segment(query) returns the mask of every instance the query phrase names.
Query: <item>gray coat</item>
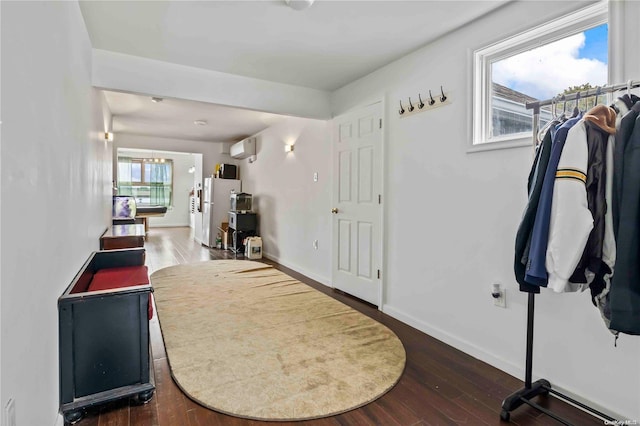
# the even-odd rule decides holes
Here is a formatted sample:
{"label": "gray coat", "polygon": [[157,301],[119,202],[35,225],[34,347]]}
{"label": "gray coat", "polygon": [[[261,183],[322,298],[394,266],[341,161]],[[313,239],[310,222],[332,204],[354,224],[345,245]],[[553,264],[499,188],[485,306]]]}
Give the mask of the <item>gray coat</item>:
{"label": "gray coat", "polygon": [[615,171],[619,179],[614,181],[621,186],[617,188],[619,197],[616,201],[617,219],[616,261],[614,274],[611,285],[610,296],[611,318],[610,328],[627,334],[640,335],[640,117],[636,117],[632,133],[624,145],[624,152],[623,159],[615,164]]}

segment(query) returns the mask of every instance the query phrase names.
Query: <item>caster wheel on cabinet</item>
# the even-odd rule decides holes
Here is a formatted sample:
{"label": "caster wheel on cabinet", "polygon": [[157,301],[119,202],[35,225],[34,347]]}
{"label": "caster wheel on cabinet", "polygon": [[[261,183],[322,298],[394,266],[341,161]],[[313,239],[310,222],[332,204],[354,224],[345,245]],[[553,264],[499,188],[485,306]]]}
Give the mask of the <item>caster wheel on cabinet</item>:
{"label": "caster wheel on cabinet", "polygon": [[154,392],[154,390],[148,390],[150,391],[141,392],[137,394],[132,397],[133,402],[138,405],[143,405],[147,403],[152,399]]}
{"label": "caster wheel on cabinet", "polygon": [[63,414],[65,425],[72,425],[80,421],[84,416],[84,411],[82,410],[76,410],[74,411],[70,411]]}

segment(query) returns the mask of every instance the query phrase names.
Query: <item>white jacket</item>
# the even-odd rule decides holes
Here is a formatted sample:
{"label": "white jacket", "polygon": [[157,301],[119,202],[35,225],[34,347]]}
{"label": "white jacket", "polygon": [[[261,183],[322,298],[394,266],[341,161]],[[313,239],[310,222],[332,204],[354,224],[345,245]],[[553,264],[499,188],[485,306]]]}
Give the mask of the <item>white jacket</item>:
{"label": "white jacket", "polygon": [[585,121],[581,120],[569,130],[562,152],[557,169],[552,201],[548,243],[545,264],[548,274],[548,288],[558,292],[580,291],[585,289],[588,285],[571,283],[568,281],[581,258],[593,226],[593,219],[587,203],[586,184],[586,173],[588,165],[588,152]]}
{"label": "white jacket", "polygon": [[[613,228],[612,205],[613,180],[614,162],[614,158],[615,136],[609,135],[606,154],[606,196],[607,209],[605,215],[605,230],[603,246],[603,255],[602,259],[610,268],[613,272],[616,258],[616,245]],[[611,273],[606,279],[610,281]]]}

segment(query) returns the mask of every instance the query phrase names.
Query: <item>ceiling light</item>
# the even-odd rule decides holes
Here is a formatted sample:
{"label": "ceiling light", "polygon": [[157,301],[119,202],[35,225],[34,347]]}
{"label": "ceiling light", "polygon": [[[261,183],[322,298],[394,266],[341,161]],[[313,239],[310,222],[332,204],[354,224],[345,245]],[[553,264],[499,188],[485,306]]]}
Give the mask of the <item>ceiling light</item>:
{"label": "ceiling light", "polygon": [[195,119],[194,124],[200,126],[204,126],[208,124],[209,123],[205,120],[196,120]]}
{"label": "ceiling light", "polygon": [[163,101],[163,98],[159,97],[151,97],[151,101],[155,103],[159,103]]}
{"label": "ceiling light", "polygon": [[314,2],[314,0],[284,0],[286,4],[290,7],[295,10],[304,10],[309,8]]}

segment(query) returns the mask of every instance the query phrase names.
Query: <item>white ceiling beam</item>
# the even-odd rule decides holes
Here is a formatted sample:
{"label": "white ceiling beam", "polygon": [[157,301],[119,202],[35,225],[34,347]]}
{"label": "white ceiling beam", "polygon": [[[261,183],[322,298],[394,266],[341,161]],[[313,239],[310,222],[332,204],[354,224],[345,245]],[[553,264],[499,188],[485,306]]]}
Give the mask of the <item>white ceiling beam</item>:
{"label": "white ceiling beam", "polygon": [[325,91],[273,82],[176,64],[93,48],[92,83],[97,88],[143,94],[153,96],[167,97],[198,101],[279,114],[318,119],[331,119],[329,92]]}

